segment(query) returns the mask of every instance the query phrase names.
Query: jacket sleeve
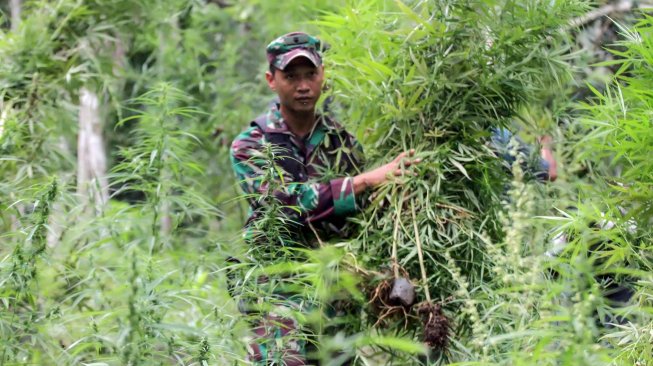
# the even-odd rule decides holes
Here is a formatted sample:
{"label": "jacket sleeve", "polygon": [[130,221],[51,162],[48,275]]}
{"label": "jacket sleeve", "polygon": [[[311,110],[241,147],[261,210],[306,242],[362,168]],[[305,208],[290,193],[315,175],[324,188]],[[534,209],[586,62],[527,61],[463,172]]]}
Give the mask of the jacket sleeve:
{"label": "jacket sleeve", "polygon": [[265,155],[265,148],[261,131],[254,126],[237,137],[232,144],[230,153],[231,163],[240,186],[244,193],[248,195],[250,204],[254,210],[260,209],[264,204],[264,197],[273,197],[285,207],[284,211],[293,219],[301,223],[317,221],[324,219],[332,215],[339,216],[346,216],[356,211],[356,202],[353,187],[353,178],[348,176],[336,178],[325,182],[310,183],[304,182],[293,182],[290,174],[283,172],[279,166],[274,164]]}

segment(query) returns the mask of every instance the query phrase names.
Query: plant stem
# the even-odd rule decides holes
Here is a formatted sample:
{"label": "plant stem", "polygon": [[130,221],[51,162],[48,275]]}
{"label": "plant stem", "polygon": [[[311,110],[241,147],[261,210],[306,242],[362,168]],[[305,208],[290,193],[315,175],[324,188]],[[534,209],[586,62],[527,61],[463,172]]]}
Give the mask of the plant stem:
{"label": "plant stem", "polygon": [[417,246],[419,263],[420,267],[423,284],[424,289],[427,302],[431,302],[431,299],[429,291],[423,256],[421,241],[419,234],[416,217],[414,204],[414,200],[411,200],[411,210],[415,235],[415,241]]}
{"label": "plant stem", "polygon": [[400,223],[400,214],[401,204],[395,211],[396,215],[393,234],[392,253],[392,264],[394,276],[395,279],[399,277],[398,254],[397,255],[398,250],[397,246],[398,240],[398,234]]}

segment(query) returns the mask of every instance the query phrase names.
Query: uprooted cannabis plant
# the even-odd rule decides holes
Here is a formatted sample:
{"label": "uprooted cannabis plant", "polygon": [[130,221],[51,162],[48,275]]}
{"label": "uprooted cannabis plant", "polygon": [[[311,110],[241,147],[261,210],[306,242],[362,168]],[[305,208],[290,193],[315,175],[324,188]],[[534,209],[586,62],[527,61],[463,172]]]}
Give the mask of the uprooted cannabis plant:
{"label": "uprooted cannabis plant", "polygon": [[[441,321],[439,327],[450,327],[455,334],[448,348],[438,354],[442,359],[459,360],[473,358],[475,345],[464,340],[480,335],[483,309],[476,299],[483,298],[490,292],[495,258],[488,254],[488,242],[503,242],[504,229],[499,218],[510,170],[488,143],[492,129],[509,126],[510,120],[517,116],[520,106],[533,102],[541,91],[552,86],[562,88],[570,73],[565,60],[568,50],[561,28],[583,7],[580,2],[558,1],[484,1],[382,2],[356,1],[348,10],[324,16],[317,22],[328,42],[339,45],[331,50],[328,58],[336,93],[343,95],[343,109],[362,137],[371,161],[384,161],[412,147],[425,162],[415,168],[417,176],[408,175],[398,178],[398,184],[389,184],[371,195],[366,213],[359,221],[362,231],[349,247],[367,267],[388,271],[388,277],[406,276],[418,285],[418,300],[432,307],[430,318],[442,315],[435,303],[440,303],[451,323]],[[393,306],[370,316],[395,332],[424,340],[422,333],[445,335],[429,329],[429,321],[423,321],[424,326],[406,326],[405,316],[392,316]],[[424,339],[431,344],[445,344],[438,339]]]}

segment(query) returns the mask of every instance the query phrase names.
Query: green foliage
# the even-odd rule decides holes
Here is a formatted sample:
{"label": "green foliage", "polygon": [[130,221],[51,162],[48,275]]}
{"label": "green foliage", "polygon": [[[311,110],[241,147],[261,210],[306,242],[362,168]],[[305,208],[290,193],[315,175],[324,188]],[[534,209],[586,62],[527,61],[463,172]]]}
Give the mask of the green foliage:
{"label": "green foliage", "polygon": [[[158,363],[172,361],[191,362],[201,342],[211,342],[214,352],[205,351],[202,359],[220,363],[242,358],[243,350],[237,340],[238,336],[222,339],[222,334],[238,333],[237,320],[233,318],[221,280],[210,272],[217,270],[211,260],[214,238],[208,226],[219,214],[203,194],[185,185],[198,186],[193,180],[202,171],[188,159],[197,139],[188,132],[179,130],[181,118],[191,123],[194,115],[187,104],[191,100],[178,90],[164,85],[133,101],[144,108],[138,115],[139,126],[133,130],[140,143],[123,151],[131,157],[115,167],[114,182],[130,181],[132,185],[122,185],[123,189],[137,189],[145,195],[143,202],[126,205],[115,202],[97,217],[88,215],[67,192],[63,201],[55,201],[56,183],[51,184],[43,197],[35,201],[31,214],[16,218],[30,245],[21,247],[22,237],[6,237],[19,244],[2,271],[3,282],[10,284],[3,293],[3,362],[24,362],[58,364],[101,362],[128,364]],[[46,247],[46,225],[53,222],[52,216],[61,214],[58,210],[73,214],[54,246]],[[165,218],[172,222],[166,230]],[[28,217],[36,217],[32,226]],[[41,261],[52,265],[42,267]]]}
{"label": "green foliage", "polygon": [[[598,65],[616,69],[618,78],[604,90],[589,79],[594,98],[569,115],[570,64],[582,64],[567,43],[567,21],[588,6],[582,1],[382,1],[370,0],[278,2],[254,0],[232,2],[164,0],[26,0],[16,30],[1,29],[0,43],[0,283],[0,365],[147,365],[151,364],[244,365],[251,317],[238,313],[237,301],[255,299],[259,311],[273,308],[278,290],[295,292],[305,301],[303,310],[287,313],[317,332],[321,358],[336,365],[353,355],[358,364],[418,365],[428,352],[432,364],[482,365],[642,365],[651,363],[651,194],[650,127],[653,20],[647,16],[634,28],[620,27],[624,41],[609,47],[617,59]],[[270,94],[264,81],[264,45],[274,36],[299,29],[315,32],[332,46],[325,57],[329,87],[342,121],[363,140],[370,165],[383,163],[411,147],[426,161],[415,169],[417,176],[403,176],[368,196],[369,209],[356,220],[361,230],[354,240],[322,244],[318,250],[291,250],[280,239],[288,233],[288,210],[268,195],[265,216],[255,228],[260,240],[281,245],[260,252],[238,240],[246,206],[236,196],[227,156],[229,141],[267,104]],[[558,187],[543,189],[525,179],[518,163],[508,173],[487,142],[492,127],[520,124],[528,139],[545,130],[580,143],[559,153],[569,168]],[[422,324],[413,312],[379,315],[366,306],[376,282],[392,276],[394,246],[400,268],[417,285],[419,299],[441,303],[455,330],[447,352],[429,352],[422,343]],[[98,95],[109,155],[110,201],[91,208],[87,198],[76,195],[76,142],[79,96],[82,87]],[[629,306],[616,306],[605,298],[605,276],[633,285],[637,293]],[[564,233],[568,243],[556,257],[545,255],[557,233]],[[260,276],[281,278],[274,283],[258,284]],[[245,260],[237,264],[224,261],[230,254]],[[267,180],[274,182],[275,166],[270,163]],[[620,315],[630,322],[609,326]],[[264,158],[274,161],[272,145]]]}
{"label": "green foliage", "polygon": [[[396,246],[398,264],[421,286],[420,300],[428,300],[428,291],[436,301],[445,301],[448,314],[455,316],[456,334],[452,347],[442,360],[465,360],[481,353],[488,330],[483,325],[483,301],[493,293],[493,267],[502,265],[488,254],[488,244],[503,241],[504,230],[498,218],[502,210],[500,202],[507,175],[487,142],[492,127],[504,126],[519,114],[521,105],[534,102],[543,91],[561,84],[568,72],[563,35],[558,28],[583,7],[577,2],[528,2],[496,1],[482,2],[450,1],[405,3],[358,1],[342,13],[325,15],[317,24],[324,28],[327,40],[336,45],[329,55],[336,91],[349,99],[345,108],[367,145],[365,150],[375,161],[387,161],[402,151],[413,147],[425,161],[417,167],[417,177],[401,177],[396,184],[389,184],[372,194],[370,206],[362,220],[360,237],[350,245],[368,267],[381,268],[390,266],[391,249]],[[424,265],[420,259],[419,245],[424,248]],[[421,274],[421,266],[426,266],[426,279]],[[480,343],[467,344],[470,336]],[[400,324],[393,324],[391,329],[400,329]]]}
{"label": "green foliage", "polygon": [[51,207],[55,201],[58,191],[57,181],[53,180],[43,191],[39,192],[32,208],[32,213],[24,218],[25,230],[14,237],[7,236],[15,241],[15,246],[11,255],[3,259],[1,270],[3,287],[2,296],[3,303],[0,321],[2,353],[1,363],[7,358],[12,359],[20,359],[26,354],[20,341],[21,337],[30,337],[38,331],[35,321],[40,315],[37,298],[33,294],[37,289],[36,280],[39,273],[39,268],[38,264],[46,248],[46,234],[48,220],[51,212]]}
{"label": "green foliage", "polygon": [[[0,67],[0,81],[3,87],[2,114],[0,121],[0,199],[3,248],[1,283],[11,283],[13,263],[22,263],[30,282],[3,289],[2,363],[70,364],[87,363],[132,364],[188,363],[237,364],[244,361],[243,325],[225,289],[223,275],[225,253],[241,250],[235,238],[245,215],[240,205],[227,204],[228,221],[217,208],[217,204],[232,199],[236,191],[226,154],[231,138],[268,102],[263,78],[264,44],[275,34],[289,32],[288,23],[265,21],[282,11],[290,23],[305,21],[308,7],[266,2],[239,2],[228,7],[197,1],[62,1],[26,1],[17,31],[4,30],[0,50],[5,60]],[[74,196],[78,93],[83,87],[98,95],[109,149],[111,199],[106,206],[88,210],[86,198]],[[37,227],[39,255],[35,256],[24,238],[34,225],[37,191],[49,186],[51,174],[59,176],[59,195]],[[13,302],[23,293],[30,302],[18,309]],[[21,259],[11,253],[14,248],[27,248]]]}
{"label": "green foliage", "polygon": [[650,124],[650,114],[652,99],[649,86],[653,78],[650,67],[653,62],[653,44],[650,39],[653,28],[653,19],[647,15],[631,29],[620,27],[624,39],[619,45],[623,50],[612,50],[621,60],[609,63],[619,65],[615,79],[602,94],[594,88],[594,100],[579,106],[583,114],[577,123],[584,136],[577,149],[579,161],[590,168],[592,184],[585,186],[585,190],[580,197],[583,208],[576,217],[577,221],[596,222],[604,229],[598,233],[575,227],[567,229],[587,236],[586,243],[592,250],[587,255],[588,261],[595,266],[597,272],[613,276],[620,281],[636,284],[637,295],[633,306],[615,310],[607,304],[598,304],[602,312],[613,313],[628,317],[631,322],[603,335],[604,339],[619,350],[614,354],[615,362],[622,364],[646,364],[651,362],[650,342],[649,335],[651,318],[650,305],[650,278],[651,260],[650,253],[652,211],[651,206],[651,175],[650,146],[653,136]]}
{"label": "green foliage", "polygon": [[[206,82],[205,74],[218,79],[226,74],[215,73],[202,53],[213,55],[214,33],[235,23],[227,14],[215,18],[216,6],[182,2],[146,3],[129,1],[33,2],[23,9],[23,19],[17,32],[8,32],[0,48],[6,61],[1,68],[4,89],[0,138],[2,149],[0,197],[3,239],[1,283],[9,284],[2,290],[1,364],[78,364],[82,363],[143,364],[207,362],[214,365],[242,361],[245,352],[239,339],[242,330],[217,270],[216,229],[221,216],[213,199],[206,198],[211,186],[202,159],[219,164],[221,160],[208,157],[217,147],[206,124],[207,106],[215,97],[209,89],[192,97],[169,84],[194,92],[192,83]],[[123,115],[122,123],[105,123],[110,142],[121,142],[124,146],[109,145],[116,150],[111,179],[113,198],[101,211],[88,212],[84,198],[74,196],[74,154],[77,94],[82,85],[99,94],[105,119]],[[189,51],[178,65],[174,43],[155,37],[143,42],[165,23],[174,34],[177,16],[195,19],[194,42],[183,43]],[[50,187],[50,173],[59,175],[59,198],[41,199],[33,192]],[[190,79],[176,70],[192,66],[205,71]],[[229,188],[232,183],[227,179],[217,182]]]}
{"label": "green foliage", "polygon": [[[123,150],[121,154],[122,163],[114,166],[113,183],[121,187],[115,194],[132,192],[145,194],[145,204],[142,209],[143,217],[152,212],[151,232],[154,237],[151,250],[155,250],[165,243],[159,242],[159,233],[163,231],[177,231],[182,225],[187,227],[191,234],[200,236],[205,234],[201,226],[201,219],[211,219],[221,215],[194,187],[200,187],[197,179],[203,174],[203,168],[194,161],[191,153],[199,144],[199,140],[191,134],[193,123],[198,113],[196,108],[178,104],[192,103],[184,93],[164,83],[157,88],[133,100],[132,103],[143,109],[117,125],[122,124],[130,120],[137,120],[139,125],[133,132],[137,144]],[[166,228],[162,227],[161,221],[164,215],[172,215],[165,219],[171,221]]]}

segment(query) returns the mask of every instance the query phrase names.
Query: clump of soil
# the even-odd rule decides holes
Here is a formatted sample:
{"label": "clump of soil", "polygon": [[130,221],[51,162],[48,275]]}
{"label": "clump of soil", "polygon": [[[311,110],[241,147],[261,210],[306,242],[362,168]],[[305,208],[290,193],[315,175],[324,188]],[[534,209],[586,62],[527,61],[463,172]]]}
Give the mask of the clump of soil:
{"label": "clump of soil", "polygon": [[394,279],[391,290],[389,295],[389,299],[393,305],[402,305],[405,309],[410,309],[415,302],[416,295],[414,286],[408,278],[404,277],[398,277]]}
{"label": "clump of soil", "polygon": [[440,304],[434,304],[426,302],[418,306],[417,311],[424,324],[424,341],[431,348],[442,351],[446,350],[449,341],[450,333],[452,327],[451,322],[443,313]]}

